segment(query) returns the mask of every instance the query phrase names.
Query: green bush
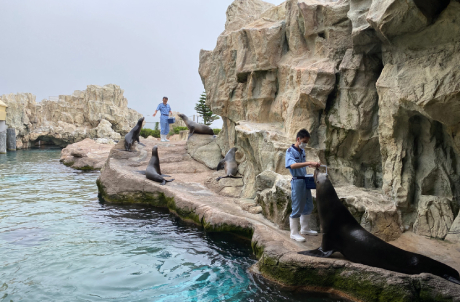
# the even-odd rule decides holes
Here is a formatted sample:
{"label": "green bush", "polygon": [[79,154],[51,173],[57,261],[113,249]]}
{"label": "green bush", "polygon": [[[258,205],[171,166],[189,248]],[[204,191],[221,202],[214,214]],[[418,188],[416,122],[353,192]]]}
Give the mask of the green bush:
{"label": "green bush", "polygon": [[160,138],[160,130],[154,130],[147,128],[142,128],[140,132],[140,136],[144,137],[142,138],[147,138],[148,136],[152,136],[156,138]]}
{"label": "green bush", "polygon": [[188,128],[186,127],[174,127],[173,130],[174,134],[179,134],[179,132],[184,130],[188,130]]}
{"label": "green bush", "polygon": [[215,135],[218,135],[221,131],[221,129],[216,129],[218,128],[214,129],[213,130]]}

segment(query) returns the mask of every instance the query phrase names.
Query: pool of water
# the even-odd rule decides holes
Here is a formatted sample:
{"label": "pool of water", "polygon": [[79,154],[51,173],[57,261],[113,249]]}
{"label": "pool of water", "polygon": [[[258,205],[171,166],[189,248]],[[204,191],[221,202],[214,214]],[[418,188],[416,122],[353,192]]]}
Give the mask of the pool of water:
{"label": "pool of water", "polygon": [[289,292],[248,273],[248,268],[257,261],[252,255],[249,241],[236,238],[227,234],[207,233],[197,226],[184,223],[164,210],[137,206],[116,206],[100,203],[97,198],[97,189],[95,182],[100,173],[76,171],[59,163],[60,149],[31,149],[0,155],[0,301],[212,301],[344,301],[334,297],[317,295],[309,293]]}

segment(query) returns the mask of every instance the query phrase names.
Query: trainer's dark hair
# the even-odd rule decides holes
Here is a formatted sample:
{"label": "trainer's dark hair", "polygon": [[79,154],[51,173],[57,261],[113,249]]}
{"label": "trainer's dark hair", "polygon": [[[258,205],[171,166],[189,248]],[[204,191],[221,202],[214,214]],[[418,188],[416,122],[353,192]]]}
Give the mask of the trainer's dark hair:
{"label": "trainer's dark hair", "polygon": [[297,134],[296,139],[299,138],[303,139],[304,138],[310,138],[310,133],[305,129],[301,129]]}
{"label": "trainer's dark hair", "polygon": [[168,97],[164,96],[163,99],[167,99],[168,101]]}

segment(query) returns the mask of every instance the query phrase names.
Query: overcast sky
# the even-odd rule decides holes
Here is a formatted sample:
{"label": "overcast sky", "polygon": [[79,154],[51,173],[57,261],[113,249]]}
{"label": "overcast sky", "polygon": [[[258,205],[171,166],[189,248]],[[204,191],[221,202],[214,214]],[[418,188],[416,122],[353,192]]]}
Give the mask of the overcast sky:
{"label": "overcast sky", "polygon": [[[195,113],[194,106],[204,89],[198,71],[200,49],[213,50],[219,34],[224,30],[226,10],[231,0],[85,0],[0,0],[0,94],[27,92],[35,94],[38,101],[53,96],[72,94],[74,90],[85,90],[87,85],[117,84],[123,88],[130,107],[147,117],[150,122],[160,120],[151,116],[164,95],[168,96],[172,110],[191,115]],[[279,5],[283,0],[268,0]],[[221,126],[220,122],[212,126]]]}

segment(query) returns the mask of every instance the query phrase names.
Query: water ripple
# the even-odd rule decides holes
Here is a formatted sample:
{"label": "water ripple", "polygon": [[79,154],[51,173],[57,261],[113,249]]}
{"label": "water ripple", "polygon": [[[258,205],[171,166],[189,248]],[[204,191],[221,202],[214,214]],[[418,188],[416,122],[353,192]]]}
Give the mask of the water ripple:
{"label": "water ripple", "polygon": [[105,205],[98,202],[95,181],[99,174],[76,171],[59,163],[60,149],[34,150],[7,153],[0,157],[0,301],[6,301],[177,301],[337,301],[337,299],[315,296],[308,293],[288,293],[251,275],[246,271],[256,261],[251,254],[249,243],[227,235],[207,234],[197,227],[189,225],[162,210],[132,206],[128,207]]}

